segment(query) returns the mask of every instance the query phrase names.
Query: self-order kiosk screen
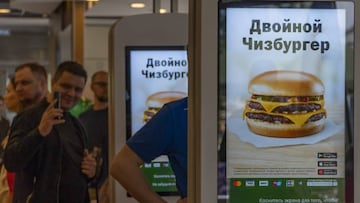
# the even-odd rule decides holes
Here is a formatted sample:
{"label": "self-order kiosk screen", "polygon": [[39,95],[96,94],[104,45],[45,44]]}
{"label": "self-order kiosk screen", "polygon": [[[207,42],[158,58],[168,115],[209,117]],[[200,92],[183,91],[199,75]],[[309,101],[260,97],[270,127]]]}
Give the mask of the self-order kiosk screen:
{"label": "self-order kiosk screen", "polygon": [[[132,136],[152,118],[160,109],[164,104],[173,100],[179,99],[187,96],[188,88],[188,71],[187,52],[186,47],[182,46],[126,46],[126,80],[127,100],[126,113],[127,131],[127,140]],[[150,184],[153,189],[162,195],[173,195],[177,194],[175,178],[167,157],[161,156],[149,163],[145,163],[141,168]]]}
{"label": "self-order kiosk screen", "polygon": [[341,203],[353,201],[352,151],[353,89],[354,3],[349,1],[325,2],[304,1],[294,2],[275,2],[246,1],[235,3],[219,3],[219,133],[218,189],[219,199],[225,199],[229,202],[244,203],[317,203],[332,202]]}

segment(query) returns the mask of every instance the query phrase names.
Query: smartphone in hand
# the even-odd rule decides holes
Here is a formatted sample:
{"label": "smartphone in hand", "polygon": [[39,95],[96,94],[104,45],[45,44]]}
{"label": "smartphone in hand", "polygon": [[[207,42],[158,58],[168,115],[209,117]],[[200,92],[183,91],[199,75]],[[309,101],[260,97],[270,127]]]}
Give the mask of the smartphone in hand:
{"label": "smartphone in hand", "polygon": [[[59,108],[57,109],[61,108],[61,93],[59,92],[54,92],[54,99],[56,99],[56,104],[55,102],[54,108]],[[56,119],[60,119],[59,120],[63,118],[59,116],[60,117],[56,117]]]}
{"label": "smartphone in hand", "polygon": [[54,92],[54,99],[56,99],[56,102],[54,107],[57,108],[61,108],[61,93],[59,92]]}

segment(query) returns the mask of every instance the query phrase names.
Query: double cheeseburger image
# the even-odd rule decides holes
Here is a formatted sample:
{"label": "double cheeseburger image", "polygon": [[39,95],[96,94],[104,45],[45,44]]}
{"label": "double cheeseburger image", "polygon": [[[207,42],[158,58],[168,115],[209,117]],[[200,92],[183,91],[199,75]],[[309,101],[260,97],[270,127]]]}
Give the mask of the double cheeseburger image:
{"label": "double cheeseburger image", "polygon": [[307,136],[320,132],[324,127],[326,116],[326,112],[324,108],[324,86],[321,80],[317,77],[309,73],[297,71],[291,71],[275,70],[273,71],[265,72],[258,75],[251,79],[248,86],[248,92],[253,95],[246,103],[245,109],[243,113],[243,117],[246,121],[249,129],[253,132],[260,135],[272,137],[291,138]]}
{"label": "double cheeseburger image", "polygon": [[183,92],[177,91],[162,91],[153,94],[147,97],[146,103],[147,109],[144,111],[143,122],[144,123],[148,122],[162,107],[165,104],[169,102],[181,99],[187,96],[187,94]]}

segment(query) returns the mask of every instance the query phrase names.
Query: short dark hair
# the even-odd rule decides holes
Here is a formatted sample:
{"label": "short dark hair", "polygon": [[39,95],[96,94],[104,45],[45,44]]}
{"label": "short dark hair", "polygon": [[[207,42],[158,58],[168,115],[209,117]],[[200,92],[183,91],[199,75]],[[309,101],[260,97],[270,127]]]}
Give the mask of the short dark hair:
{"label": "short dark hair", "polygon": [[30,68],[31,72],[41,77],[47,81],[47,72],[44,66],[41,65],[35,62],[32,62],[28,63],[24,63],[20,65],[15,68],[15,73],[25,68]]}
{"label": "short dark hair", "polygon": [[59,64],[57,68],[54,76],[54,80],[56,81],[61,77],[64,72],[68,72],[75,75],[82,77],[85,79],[85,83],[87,80],[87,73],[83,66],[80,64],[74,61],[66,61]]}

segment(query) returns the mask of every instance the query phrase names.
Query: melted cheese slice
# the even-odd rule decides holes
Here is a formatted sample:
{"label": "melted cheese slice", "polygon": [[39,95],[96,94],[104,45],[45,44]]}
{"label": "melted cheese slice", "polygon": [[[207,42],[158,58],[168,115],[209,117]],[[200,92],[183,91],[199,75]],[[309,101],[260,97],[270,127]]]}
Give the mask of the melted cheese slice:
{"label": "melted cheese slice", "polygon": [[254,99],[250,99],[250,101],[256,102],[261,104],[267,113],[268,112],[272,112],[276,107],[283,106],[287,106],[293,104],[305,104],[312,103],[319,104],[323,109],[324,104],[324,100],[319,101],[303,102],[275,102],[263,101],[259,101]]}
{"label": "melted cheese slice", "polygon": [[[287,118],[293,122],[296,126],[303,126],[308,119],[315,114],[324,113],[326,117],[326,112],[324,108],[322,108],[320,110],[312,112],[303,113],[299,112],[298,114],[291,114],[275,113],[271,113],[272,110],[277,107],[282,106],[286,106],[292,104],[299,104],[304,103],[305,105],[305,102],[271,102],[263,101],[259,102],[258,100],[251,99],[251,101],[260,103],[263,107],[264,107],[265,111],[253,109],[251,109],[246,105],[245,109],[243,113],[243,119],[244,119],[247,112],[256,113],[265,113],[269,115],[280,116],[286,117]],[[321,105],[321,107],[323,107],[324,103],[323,99],[322,101],[311,101],[311,103],[315,103]]]}

